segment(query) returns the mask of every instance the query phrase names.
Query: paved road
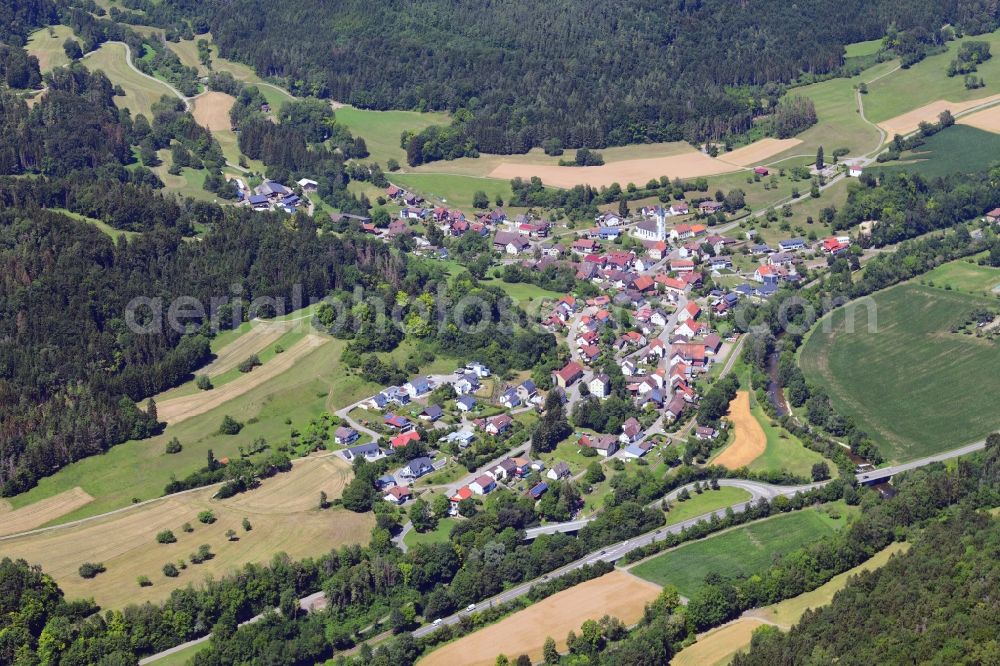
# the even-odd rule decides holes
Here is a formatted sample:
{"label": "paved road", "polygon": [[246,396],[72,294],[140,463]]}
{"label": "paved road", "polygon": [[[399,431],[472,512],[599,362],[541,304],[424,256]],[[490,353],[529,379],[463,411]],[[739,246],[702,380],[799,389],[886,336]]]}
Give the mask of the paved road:
{"label": "paved road", "polygon": [[896,474],[938,462],[942,462],[953,458],[965,455],[984,449],[986,444],[985,439],[952,450],[898,465],[881,468],[871,472],[860,473],[856,475],[859,483],[864,483],[885,479]]}
{"label": "paved road", "polygon": [[[782,486],[749,480],[735,479],[718,479],[719,486],[740,488],[748,492],[751,496],[747,501],[753,502],[762,499],[771,500],[778,496],[793,497],[796,493],[809,490],[825,484],[819,483],[802,486]],[[596,515],[587,518],[559,523],[555,523],[527,529],[526,534],[526,539],[531,540],[543,534],[552,534],[560,532],[572,532],[577,531],[595,519]],[[690,492],[696,484],[693,482],[677,488],[662,498],[672,502],[685,488]],[[662,499],[657,499],[650,506],[659,505]]]}

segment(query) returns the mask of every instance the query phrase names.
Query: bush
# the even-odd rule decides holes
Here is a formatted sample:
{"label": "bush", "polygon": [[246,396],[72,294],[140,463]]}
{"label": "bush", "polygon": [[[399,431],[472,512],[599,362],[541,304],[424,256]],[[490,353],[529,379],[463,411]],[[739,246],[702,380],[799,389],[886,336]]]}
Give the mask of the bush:
{"label": "bush", "polygon": [[239,372],[244,373],[249,373],[256,367],[260,366],[261,362],[259,358],[256,354],[253,354],[238,365]]}
{"label": "bush", "polygon": [[196,380],[196,385],[198,389],[203,390],[209,390],[213,388],[213,385],[209,377],[205,375],[199,375]]}
{"label": "bush", "polygon": [[189,522],[186,522],[182,527],[182,531],[187,532],[185,533],[190,533],[194,531],[194,529]]}
{"label": "bush", "polygon": [[152,586],[152,583],[148,576],[141,575],[137,577],[137,584],[141,587],[147,587]]}
{"label": "bush", "polygon": [[216,518],[214,514],[211,510],[200,511],[197,517],[200,522],[206,524],[211,524],[215,522]]}
{"label": "bush", "polygon": [[165,450],[166,454],[176,454],[181,452],[182,446],[178,439],[174,436],[166,445]]}
{"label": "bush", "polygon": [[242,430],[243,426],[242,422],[237,421],[228,415],[225,415],[219,429],[219,434],[232,435],[236,435]]}
{"label": "bush", "polygon": [[168,563],[163,566],[162,571],[165,576],[173,578],[179,576],[179,571],[177,567],[172,563]]}
{"label": "bush", "polygon": [[198,564],[211,559],[215,556],[210,550],[210,546],[207,544],[202,544],[196,552],[191,554],[189,558],[192,564]]}
{"label": "bush", "polygon": [[78,570],[80,577],[87,579],[91,579],[101,573],[105,572],[106,569],[102,563],[94,563],[86,562],[81,565]]}
{"label": "bush", "polygon": [[244,517],[242,523],[242,527],[244,531],[248,532],[252,530],[252,527],[251,523],[248,518]]}
{"label": "bush", "polygon": [[167,529],[160,532],[156,535],[156,541],[161,544],[166,544],[175,543],[177,540],[174,534],[171,530]]}

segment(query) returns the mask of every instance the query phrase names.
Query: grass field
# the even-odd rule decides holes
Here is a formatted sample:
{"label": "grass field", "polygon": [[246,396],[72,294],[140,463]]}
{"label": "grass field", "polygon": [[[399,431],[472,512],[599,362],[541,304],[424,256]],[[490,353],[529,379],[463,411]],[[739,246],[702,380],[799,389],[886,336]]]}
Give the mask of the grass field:
{"label": "grass field", "polygon": [[948,286],[953,289],[974,294],[990,295],[996,287],[1000,287],[1000,268],[979,265],[969,260],[962,260],[949,262],[938,266],[924,276],[924,280],[932,283],[939,288]]}
{"label": "grass field", "polygon": [[901,69],[869,85],[869,91],[864,100],[866,115],[873,122],[880,123],[937,100],[960,102],[982,98],[1000,92],[1000,58],[994,57],[978,66],[977,75],[985,79],[986,87],[975,90],[965,90],[963,76],[948,77],[946,73],[947,67],[958,51],[962,42],[970,40],[989,42],[993,53],[1000,52],[1000,32],[966,37],[949,43],[947,52],[930,56],[908,69]]}
{"label": "grass field", "polygon": [[[793,155],[801,154],[814,155],[819,146],[823,146],[828,160],[832,158],[833,150],[843,147],[849,148],[852,155],[860,155],[873,150],[878,146],[880,136],[878,130],[862,118],[858,110],[855,87],[863,81],[868,82],[887,73],[899,64],[895,61],[877,64],[854,78],[838,78],[793,89],[789,94],[808,98],[814,102],[818,120],[817,124],[798,135],[803,143],[793,149],[777,155],[775,159],[786,159]],[[864,101],[867,109],[867,95]]]}
{"label": "grass field", "polygon": [[[266,480],[258,489],[223,500],[211,500],[215,488],[177,495],[83,524],[0,541],[0,554],[29,559],[53,576],[69,597],[92,597],[104,608],[119,608],[128,603],[163,600],[177,587],[200,583],[206,575],[220,576],[248,562],[265,562],[282,550],[295,559],[318,555],[342,544],[368,542],[374,516],[335,509],[320,511],[316,506],[321,489],[332,499],[337,498],[352,474],[348,465],[334,456],[297,461],[291,471]],[[199,565],[189,564],[176,579],[162,574],[162,565],[186,558],[202,544],[208,544],[216,557]],[[107,571],[88,581],[80,577],[76,570],[85,561],[104,563]],[[178,542],[166,545],[157,543],[154,535],[165,529],[172,530]],[[212,510],[218,519],[210,526],[199,522],[196,515],[203,510]],[[154,584],[141,588],[135,581],[139,575],[147,575]],[[246,533],[240,524],[245,516],[251,521],[252,530]],[[237,532],[238,540],[230,541],[225,535],[230,528]],[[195,529],[190,535],[180,529],[188,521]]]}
{"label": "grass field", "polygon": [[718,490],[707,490],[700,494],[692,492],[691,499],[684,502],[674,501],[666,517],[666,525],[672,525],[720,509],[748,501],[751,497],[750,493],[740,488],[721,486]]}
{"label": "grass field", "polygon": [[125,44],[108,42],[84,57],[81,62],[92,70],[103,70],[113,84],[121,85],[126,93],[124,97],[115,97],[115,103],[120,108],[128,108],[133,115],[144,114],[148,119],[152,118],[151,106],[164,95],[173,96],[172,92],[166,84],[147,77],[130,68],[126,60],[126,48]]}
{"label": "grass field", "polygon": [[480,281],[482,284],[496,286],[500,288],[505,292],[522,308],[530,310],[532,305],[536,309],[544,299],[560,299],[565,294],[548,290],[529,283],[507,283],[498,278]]}
{"label": "grass field", "polygon": [[471,215],[474,211],[472,205],[474,193],[481,190],[486,193],[492,207],[498,195],[505,202],[509,202],[513,195],[509,181],[494,178],[448,174],[395,173],[387,175],[391,182],[407,189],[419,192],[428,199],[458,208]]}
{"label": "grass field", "polygon": [[551,636],[555,641],[559,650],[566,651],[566,635],[571,631],[579,632],[581,624],[588,619],[599,619],[607,614],[617,617],[626,625],[631,625],[640,619],[646,604],[654,600],[660,592],[659,588],[622,571],[614,571],[593,580],[585,582],[551,596],[500,621],[435,650],[417,662],[421,666],[494,666],[498,654],[504,653],[512,660],[525,653],[536,663],[540,661],[545,638]]}
{"label": "grass field", "polygon": [[102,221],[87,217],[80,214],[69,211],[65,209],[54,208],[53,211],[61,213],[70,217],[87,223],[97,228],[104,233],[112,238],[116,238],[122,234],[127,238],[131,239],[139,235],[139,232],[120,230],[114,228]]}
{"label": "grass field", "polygon": [[367,159],[380,163],[384,168],[388,158],[394,158],[402,165],[406,166],[406,153],[400,144],[400,137],[403,131],[419,131],[433,125],[446,125],[450,123],[450,115],[442,112],[424,113],[413,111],[374,111],[345,106],[335,110],[336,121],[344,125],[356,136],[360,135],[364,138],[370,155]]}
{"label": "grass field", "polygon": [[444,543],[448,541],[451,530],[458,521],[456,518],[445,518],[438,521],[437,527],[430,532],[420,533],[413,530],[407,533],[403,540],[408,547],[412,548],[420,544],[425,544]]}
{"label": "grass field", "polygon": [[851,58],[872,55],[876,54],[881,50],[883,41],[882,39],[871,40],[845,45],[845,58]]}
{"label": "grass field", "polygon": [[63,48],[63,44],[66,39],[74,36],[72,29],[67,26],[57,25],[34,31],[30,34],[25,48],[29,55],[33,55],[38,58],[40,71],[44,73],[50,71],[56,67],[68,65],[70,61]]}
{"label": "grass field", "polygon": [[[1000,425],[995,397],[1000,386],[1000,351],[994,342],[949,331],[977,306],[997,304],[995,300],[908,282],[876,294],[858,306],[854,317],[848,308],[839,308],[818,323],[801,349],[800,363],[809,383],[825,387],[838,411],[851,417],[876,440],[888,461],[903,461],[945,451],[983,437]],[[874,304],[878,331],[869,333],[869,312],[862,308],[865,303]],[[854,332],[847,331],[847,320],[853,320]]]}
{"label": "grass field", "polygon": [[182,169],[180,174],[176,175],[168,173],[172,162],[170,149],[162,149],[156,152],[162,164],[150,168],[163,182],[166,190],[201,201],[214,202],[217,198],[215,194],[204,189],[203,185],[208,172],[205,168],[195,169],[186,167]]}
{"label": "grass field", "polygon": [[957,173],[983,170],[1000,161],[1000,135],[966,125],[957,124],[926,139],[924,144],[911,151],[904,152],[899,161],[889,162],[869,168],[875,173],[889,174],[902,172],[917,173],[925,177],[930,178]]}
{"label": "grass field", "polygon": [[[673,584],[683,596],[690,597],[699,589],[708,574],[715,572],[727,575],[750,575],[765,570],[777,555],[783,555],[834,532],[848,523],[843,503],[833,503],[817,509],[808,509],[775,517],[685,545],[641,563],[631,568],[633,574],[661,585]],[[836,518],[829,513],[835,508]]]}

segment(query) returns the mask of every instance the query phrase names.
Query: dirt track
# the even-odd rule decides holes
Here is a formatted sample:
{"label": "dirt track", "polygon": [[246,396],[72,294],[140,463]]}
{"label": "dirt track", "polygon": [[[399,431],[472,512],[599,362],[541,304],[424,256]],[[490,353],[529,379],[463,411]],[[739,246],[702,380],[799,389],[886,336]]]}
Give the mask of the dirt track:
{"label": "dirt track", "polygon": [[16,510],[0,511],[0,536],[11,534],[36,528],[71,512],[93,501],[93,497],[80,487],[76,487],[53,496],[33,503]]}
{"label": "dirt track", "polygon": [[751,463],[765,451],[767,442],[765,432],[750,411],[749,393],[745,391],[739,391],[730,405],[728,416],[733,425],[735,436],[734,441],[714,460],[715,464],[722,465],[730,469],[737,469]]}
{"label": "dirt track", "polygon": [[200,391],[196,394],[165,400],[157,404],[158,419],[169,424],[176,423],[211,410],[261,385],[289,369],[300,358],[328,341],[318,335],[308,334],[292,347],[251,372],[221,386],[207,391]]}
{"label": "dirt track", "polygon": [[513,661],[518,655],[527,654],[536,663],[540,662],[545,638],[551,636],[561,651],[566,649],[566,636],[570,630],[579,633],[581,624],[588,619],[598,620],[606,614],[617,617],[629,626],[641,618],[646,604],[654,600],[660,593],[660,587],[621,571],[614,571],[605,575],[553,595],[499,622],[444,646],[418,662],[420,666],[493,666],[498,654],[504,653]]}

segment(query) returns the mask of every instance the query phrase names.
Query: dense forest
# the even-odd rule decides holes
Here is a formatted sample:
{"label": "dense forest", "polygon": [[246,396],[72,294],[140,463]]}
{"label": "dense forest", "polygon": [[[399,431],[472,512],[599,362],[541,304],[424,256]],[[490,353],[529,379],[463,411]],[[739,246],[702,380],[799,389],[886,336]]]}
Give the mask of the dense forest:
{"label": "dense forest", "polygon": [[907,554],[894,557],[884,568],[862,574],[836,595],[830,605],[808,612],[790,632],[784,633],[769,627],[756,632],[749,654],[736,656],[733,666],[767,666],[812,663],[870,664],[880,663],[996,664],[1000,659],[1000,645],[997,641],[1000,613],[995,596],[1000,575],[1000,522],[981,513],[965,512],[945,522],[932,524]]}
{"label": "dense forest", "polygon": [[130,241],[114,241],[93,227],[50,210],[8,206],[0,215],[0,365],[0,483],[5,494],[20,492],[67,463],[128,439],[145,436],[157,425],[132,403],[180,382],[209,359],[207,325],[216,316],[224,328],[232,323],[225,309],[191,319],[189,332],[164,326],[149,334],[132,334],[123,319],[127,303],[135,297],[160,298],[166,303],[179,296],[191,296],[206,304],[214,297],[231,295],[231,284],[238,284],[246,301],[267,295],[291,302],[293,285],[301,285],[303,298],[321,298],[333,289],[371,281],[400,285],[406,262],[381,244],[326,235],[318,237],[310,218],[300,217],[295,230],[288,230],[276,216],[232,209],[223,214],[202,243],[184,243],[177,231],[160,227]]}
{"label": "dense forest", "polygon": [[973,33],[995,28],[997,8],[968,0],[908,3],[904,14],[890,0],[731,3],[727,0],[675,3],[562,0],[541,4],[518,1],[498,3],[395,0],[374,5],[356,0],[337,2],[241,0],[206,4],[213,38],[224,56],[252,64],[261,75],[285,80],[296,94],[324,96],[367,108],[462,110],[457,131],[425,133],[436,159],[480,152],[517,153],[554,139],[567,147],[598,147],[648,141],[718,138],[749,130],[756,116],[771,114],[783,87],[804,73],[823,75],[843,65],[843,44],[885,36],[892,25],[895,45],[901,51],[940,41],[939,27],[947,23]]}

